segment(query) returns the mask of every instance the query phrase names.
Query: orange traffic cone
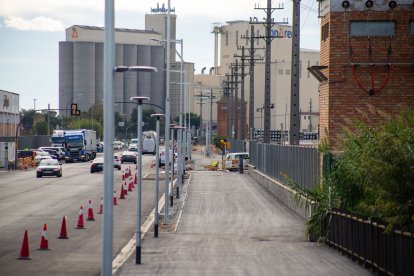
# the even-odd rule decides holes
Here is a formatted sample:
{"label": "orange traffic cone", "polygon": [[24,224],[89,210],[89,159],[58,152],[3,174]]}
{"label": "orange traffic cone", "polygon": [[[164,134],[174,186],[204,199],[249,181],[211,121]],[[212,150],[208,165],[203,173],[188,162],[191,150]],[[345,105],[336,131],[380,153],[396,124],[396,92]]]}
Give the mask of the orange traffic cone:
{"label": "orange traffic cone", "polygon": [[117,203],[116,190],[114,190],[113,203],[113,205],[119,205]]}
{"label": "orange traffic cone", "polygon": [[125,193],[124,188],[122,183],[121,185],[121,189],[119,199],[125,199]]}
{"label": "orange traffic cone", "polygon": [[48,241],[47,228],[47,224],[44,224],[44,226],[42,232],[42,236],[40,244],[40,248],[39,246],[38,250],[49,250],[48,245]]}
{"label": "orange traffic cone", "polygon": [[135,184],[137,184],[137,174],[135,174],[134,183]]}
{"label": "orange traffic cone", "polygon": [[88,216],[87,220],[89,221],[93,221],[95,220],[94,218],[94,214],[93,212],[91,200],[89,200],[88,211]]}
{"label": "orange traffic cone", "polygon": [[63,216],[61,227],[59,239],[68,239],[66,227],[66,216]]}
{"label": "orange traffic cone", "polygon": [[29,231],[25,230],[24,238],[23,240],[21,249],[20,254],[18,259],[25,260],[30,260],[31,258],[29,256],[29,247],[28,236],[28,232]]}
{"label": "orange traffic cone", "polygon": [[122,174],[122,180],[125,180],[126,171],[123,171]]}
{"label": "orange traffic cone", "polygon": [[132,182],[129,182],[128,189],[129,192],[132,192]]}
{"label": "orange traffic cone", "polygon": [[81,205],[79,213],[78,221],[76,229],[83,229],[85,228],[84,223],[83,212],[83,208]]}
{"label": "orange traffic cone", "polygon": [[124,195],[127,195],[128,194],[128,190],[126,182],[123,183]]}
{"label": "orange traffic cone", "polygon": [[103,197],[101,197],[101,200],[99,209],[98,214],[103,214]]}

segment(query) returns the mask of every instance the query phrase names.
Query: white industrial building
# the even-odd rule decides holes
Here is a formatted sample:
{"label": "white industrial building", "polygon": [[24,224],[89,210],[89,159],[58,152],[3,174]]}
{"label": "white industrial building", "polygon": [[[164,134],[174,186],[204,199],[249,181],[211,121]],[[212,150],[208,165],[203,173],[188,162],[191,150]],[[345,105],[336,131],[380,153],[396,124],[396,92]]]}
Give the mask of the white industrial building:
{"label": "white industrial building", "polygon": [[[275,24],[272,29],[272,36],[276,36],[271,43],[271,102],[275,105],[271,111],[271,131],[289,127],[291,82],[291,56],[292,30],[291,26]],[[251,24],[247,21],[230,21],[225,24],[213,24],[213,32],[216,38],[215,61],[216,67],[208,72],[214,75],[221,81],[214,81],[201,75],[195,75],[195,91],[212,88],[218,91],[225,88],[225,75],[231,73],[230,64],[235,62],[235,55],[241,56],[241,47],[245,47],[245,55],[249,55],[251,30]],[[317,132],[319,120],[319,104],[318,81],[308,72],[307,68],[314,65],[319,65],[320,51],[307,49],[303,44],[300,53],[300,90],[301,132]],[[265,55],[265,40],[261,38],[255,38],[255,48],[262,48],[255,51],[255,58],[263,58],[263,60],[257,60],[255,65],[254,86],[254,127],[262,130],[264,112],[260,112],[264,104],[265,64],[264,59]],[[250,79],[248,74],[250,61],[246,60],[245,66],[245,85],[246,117],[246,125],[249,121],[249,87]],[[254,37],[265,36],[265,27],[261,24],[254,24]],[[201,105],[203,114],[208,113],[207,105]],[[213,121],[217,121],[217,112],[213,112]],[[217,87],[217,83],[221,83],[221,88]],[[239,57],[238,65],[242,65]],[[240,98],[240,83],[238,93]],[[200,113],[199,109],[196,105],[196,110]]]}

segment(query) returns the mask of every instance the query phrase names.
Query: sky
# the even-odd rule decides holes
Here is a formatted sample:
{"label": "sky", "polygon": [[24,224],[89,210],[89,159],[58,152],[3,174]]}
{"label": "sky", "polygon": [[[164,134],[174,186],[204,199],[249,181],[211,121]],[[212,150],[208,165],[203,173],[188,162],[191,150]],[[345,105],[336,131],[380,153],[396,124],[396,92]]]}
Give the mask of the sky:
{"label": "sky", "polygon": [[[47,108],[49,103],[52,108],[58,108],[59,67],[58,48],[58,43],[65,40],[65,29],[73,25],[79,25],[104,26],[104,0],[0,0],[0,89],[20,94],[20,108],[29,109],[36,107],[36,109]],[[252,1],[248,0],[171,0],[171,6],[177,15],[177,39],[184,39],[184,60],[188,62],[194,62],[196,73],[200,73],[201,68],[205,67],[210,68],[214,63],[214,36],[211,32],[212,23],[223,23],[234,20],[246,20],[255,16],[260,19],[266,16],[265,11],[253,9],[257,6],[265,9],[267,1],[263,0]],[[163,4],[167,5],[167,0],[162,1],[156,0],[115,0],[115,28],[122,28],[145,29],[145,14],[150,13],[150,9]],[[320,26],[317,13],[318,7],[316,0],[301,0],[301,48],[315,49],[319,51],[320,41]],[[292,21],[292,0],[271,1],[273,7],[283,7],[283,9],[274,11],[273,16],[277,22],[287,18],[290,26]]]}

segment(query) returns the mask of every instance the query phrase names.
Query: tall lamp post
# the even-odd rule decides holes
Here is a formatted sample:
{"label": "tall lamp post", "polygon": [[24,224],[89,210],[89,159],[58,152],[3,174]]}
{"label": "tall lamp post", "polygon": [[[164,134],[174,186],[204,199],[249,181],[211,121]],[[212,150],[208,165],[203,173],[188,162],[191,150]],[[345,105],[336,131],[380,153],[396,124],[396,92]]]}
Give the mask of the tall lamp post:
{"label": "tall lamp post", "polygon": [[[180,59],[180,70],[178,71],[174,70],[170,70],[168,65],[167,74],[169,75],[170,72],[180,72],[180,89],[179,112],[179,125],[182,126],[183,124],[183,119],[184,99],[183,80],[184,76],[183,63],[184,62],[183,57],[183,39],[175,40],[169,40],[171,39],[163,40],[153,38],[149,40],[160,42],[162,43],[169,41],[168,44],[172,43],[176,43],[180,44],[180,53],[176,52]],[[182,150],[179,150],[177,158],[177,176],[178,182],[182,182],[183,176],[184,162],[182,156]],[[183,146],[183,129],[178,129],[177,133],[178,147],[181,149]],[[167,86],[169,86],[170,82],[167,82]],[[169,53],[169,50],[166,51]],[[166,57],[169,59],[169,56]]]}
{"label": "tall lamp post", "polygon": [[155,172],[155,198],[154,202],[155,206],[154,215],[154,238],[158,238],[158,227],[159,223],[158,210],[158,200],[159,194],[158,196],[159,186],[159,146],[160,126],[160,119],[161,117],[165,117],[165,114],[151,114],[151,117],[156,117],[156,135],[157,133],[156,142],[156,151]]}
{"label": "tall lamp post", "polygon": [[137,125],[138,151],[137,174],[138,181],[137,188],[137,213],[136,236],[136,264],[141,264],[141,202],[142,180],[142,102],[146,100],[150,100],[150,97],[131,97],[130,100],[133,101],[137,101],[138,106],[137,107],[137,116],[138,120]]}
{"label": "tall lamp post", "polygon": [[[137,212],[136,235],[136,264],[141,264],[141,198],[142,176],[142,142],[141,138],[142,128],[142,101],[150,99],[147,97],[131,97],[130,100],[132,101],[136,101],[138,105],[137,107],[138,127],[137,125],[138,133],[138,149],[137,176],[138,180],[137,197]],[[158,72],[157,68],[149,66],[118,66],[114,68],[115,72],[119,72],[121,73],[129,71],[138,72]],[[107,204],[112,204],[111,202]],[[106,158],[107,160],[110,158]]]}

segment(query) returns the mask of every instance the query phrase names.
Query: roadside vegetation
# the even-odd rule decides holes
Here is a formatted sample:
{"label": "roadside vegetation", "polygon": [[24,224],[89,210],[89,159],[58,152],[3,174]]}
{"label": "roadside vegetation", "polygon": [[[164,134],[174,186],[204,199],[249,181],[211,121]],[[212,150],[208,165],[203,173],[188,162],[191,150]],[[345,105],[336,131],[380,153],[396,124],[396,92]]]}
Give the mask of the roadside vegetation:
{"label": "roadside vegetation", "polygon": [[331,217],[330,212],[337,209],[359,215],[365,218],[386,224],[386,231],[390,231],[394,228],[414,230],[414,112],[408,112],[396,117],[387,119],[380,125],[376,127],[371,127],[360,121],[354,123],[352,129],[345,130],[344,142],[341,152],[337,154],[332,154],[329,149],[329,145],[325,142],[321,143],[320,150],[324,157],[324,167],[321,184],[311,189],[303,189],[286,176],[289,186],[297,192],[297,203],[301,202],[300,198],[305,197],[310,201],[315,202],[316,210],[306,224],[309,234],[323,239],[327,233],[323,231],[322,225],[327,225],[328,232]]}

